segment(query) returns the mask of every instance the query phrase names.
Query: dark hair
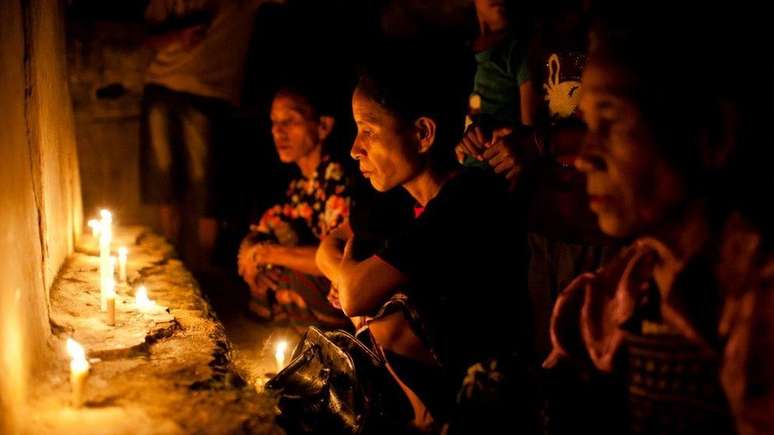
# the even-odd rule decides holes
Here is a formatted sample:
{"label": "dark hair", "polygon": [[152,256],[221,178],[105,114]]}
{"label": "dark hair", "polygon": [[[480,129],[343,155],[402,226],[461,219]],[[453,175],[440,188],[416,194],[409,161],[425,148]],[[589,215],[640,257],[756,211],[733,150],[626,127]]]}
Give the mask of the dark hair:
{"label": "dark hair", "polygon": [[319,86],[313,84],[298,82],[291,82],[282,86],[275,92],[274,97],[276,98],[281,96],[299,98],[308,104],[313,111],[312,116],[334,116],[335,111],[329,95]]}
{"label": "dark hair", "polygon": [[413,124],[415,120],[421,117],[431,118],[436,124],[436,139],[430,151],[430,157],[433,164],[445,169],[455,164],[453,148],[462,137],[468,92],[470,85],[467,77],[468,64],[462,52],[446,48],[441,44],[428,44],[420,47],[401,44],[391,45],[379,51],[379,58],[364,67],[357,88],[371,99],[404,122]]}
{"label": "dark hair", "polygon": [[[754,33],[761,28],[759,21],[768,14],[740,5],[702,3],[693,9],[681,10],[673,3],[650,1],[646,3],[614,2],[598,2],[592,14],[589,62],[613,65],[629,75],[633,84],[628,91],[650,126],[662,153],[673,166],[682,173],[695,192],[705,195],[726,210],[735,209],[743,211],[755,220],[761,219],[760,194],[773,187],[770,164],[774,147],[771,130],[773,91],[770,44]],[[732,148],[723,167],[709,168],[703,164],[707,145],[720,144],[728,141],[731,134]],[[697,19],[696,10],[701,10],[701,19]]]}

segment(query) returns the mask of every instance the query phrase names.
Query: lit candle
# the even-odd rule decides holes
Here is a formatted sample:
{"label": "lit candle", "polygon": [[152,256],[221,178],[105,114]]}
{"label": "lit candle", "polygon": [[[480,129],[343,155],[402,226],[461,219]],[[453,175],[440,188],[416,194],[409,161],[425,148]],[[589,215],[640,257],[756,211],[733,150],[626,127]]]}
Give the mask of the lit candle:
{"label": "lit candle", "polygon": [[126,247],[120,247],[118,251],[119,267],[119,282],[125,283],[127,279],[127,259],[128,251]]}
{"label": "lit candle", "polygon": [[106,320],[106,324],[110,326],[115,326],[116,313],[115,308],[115,299],[116,297],[114,285],[114,281],[111,279],[108,284],[108,288],[106,292],[106,303],[107,309]]}
{"label": "lit candle", "polygon": [[100,212],[101,219],[100,222],[100,231],[101,239],[100,237],[101,247],[104,243],[109,248],[110,243],[112,238],[112,216],[111,212],[103,208]]}
{"label": "lit candle", "polygon": [[100,230],[101,226],[99,221],[95,219],[90,219],[87,224],[91,230],[92,236],[96,239],[100,234]]}
{"label": "lit candle", "polygon": [[108,210],[104,209],[100,211],[101,220],[100,225],[100,264],[101,286],[101,300],[100,307],[103,312],[107,310],[107,302],[106,298],[107,284],[108,280],[113,278],[114,268],[110,268],[110,245],[112,237],[112,215]]}
{"label": "lit candle", "polygon": [[85,352],[82,346],[71,338],[68,338],[66,347],[67,351],[71,358],[70,367],[70,378],[72,394],[72,406],[76,408],[82,406],[86,380],[90,366],[85,357]]}
{"label": "lit candle", "polygon": [[145,286],[141,286],[137,288],[135,296],[135,304],[138,310],[145,313],[151,311],[155,309],[155,302],[149,299],[148,296],[147,290]]}
{"label": "lit candle", "polygon": [[281,341],[277,343],[275,353],[275,360],[278,373],[285,367],[285,354],[288,345],[286,341]]}

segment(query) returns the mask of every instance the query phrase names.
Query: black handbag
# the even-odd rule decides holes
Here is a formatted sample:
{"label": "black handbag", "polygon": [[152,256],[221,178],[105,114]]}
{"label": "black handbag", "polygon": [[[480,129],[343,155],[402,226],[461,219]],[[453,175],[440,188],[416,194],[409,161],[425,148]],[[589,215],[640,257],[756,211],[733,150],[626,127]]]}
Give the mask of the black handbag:
{"label": "black handbag", "polygon": [[382,358],[352,335],[343,331],[325,332],[310,326],[293,353],[291,362],[266,384],[266,389],[278,396],[278,406],[281,413],[276,421],[290,434],[379,434],[396,433],[412,418],[412,411],[402,391],[386,369]]}

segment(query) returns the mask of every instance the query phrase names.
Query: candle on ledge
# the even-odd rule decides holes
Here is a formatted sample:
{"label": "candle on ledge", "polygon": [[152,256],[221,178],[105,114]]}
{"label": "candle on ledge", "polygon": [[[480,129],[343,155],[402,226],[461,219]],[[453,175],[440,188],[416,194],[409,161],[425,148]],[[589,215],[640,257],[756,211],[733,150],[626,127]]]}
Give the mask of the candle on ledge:
{"label": "candle on ledge", "polygon": [[100,212],[101,219],[100,222],[100,246],[101,250],[100,252],[102,255],[103,247],[106,247],[109,255],[109,249],[112,238],[112,216],[111,212],[103,208]]}
{"label": "candle on ledge", "polygon": [[96,239],[100,234],[100,232],[101,226],[99,221],[95,219],[90,219],[87,224],[91,230],[92,237]]}
{"label": "candle on ledge", "polygon": [[106,321],[107,326],[115,326],[116,313],[115,310],[115,300],[116,296],[115,292],[114,281],[111,279],[109,282],[108,288],[106,292],[106,304],[107,308]]}
{"label": "candle on ledge", "polygon": [[108,278],[112,279],[114,272],[114,267],[110,269],[110,245],[112,237],[112,214],[105,208],[100,211],[101,220],[100,225],[100,265],[101,287],[101,300],[100,307],[103,312],[107,310],[106,291]]}
{"label": "candle on ledge", "polygon": [[70,366],[70,379],[72,394],[72,406],[76,408],[81,407],[83,403],[84,389],[90,366],[85,357],[85,352],[82,346],[71,338],[68,338],[66,348],[71,359]]}
{"label": "candle on ledge", "polygon": [[283,340],[278,342],[276,346],[275,355],[275,360],[278,373],[285,367],[285,354],[288,346],[287,342]]}
{"label": "candle on ledge", "polygon": [[147,290],[145,286],[141,286],[137,288],[135,296],[135,304],[137,308],[141,312],[146,313],[155,310],[155,302],[149,299],[148,296]]}

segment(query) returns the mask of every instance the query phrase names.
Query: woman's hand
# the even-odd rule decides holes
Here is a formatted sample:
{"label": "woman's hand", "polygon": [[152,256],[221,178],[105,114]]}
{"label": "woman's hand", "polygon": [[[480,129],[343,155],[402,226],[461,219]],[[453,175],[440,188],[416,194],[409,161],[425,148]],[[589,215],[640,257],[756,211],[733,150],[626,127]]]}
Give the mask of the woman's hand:
{"label": "woman's hand", "polygon": [[276,256],[276,246],[272,244],[262,243],[264,244],[258,244],[253,246],[251,250],[251,260],[255,266],[263,265],[268,264],[273,264]]}
{"label": "woman's hand", "polygon": [[485,145],[486,149],[481,156],[494,170],[496,174],[503,175],[508,180],[513,182],[521,170],[521,157],[517,152],[517,141],[512,137],[513,129],[509,128],[503,128],[493,131],[492,140]]}
{"label": "woman's hand", "polygon": [[244,239],[240,245],[238,252],[237,259],[238,271],[239,275],[247,280],[248,276],[253,270],[253,275],[255,268],[251,261],[252,251],[253,244],[249,242],[249,236]]}
{"label": "woman's hand", "polygon": [[468,155],[479,160],[483,159],[482,154],[486,149],[486,145],[489,141],[485,136],[480,127],[474,125],[467,129],[461,141],[455,148],[455,152],[460,163],[464,160],[464,155]]}
{"label": "woman's hand", "polygon": [[272,290],[277,291],[279,287],[279,281],[281,276],[279,271],[271,269],[266,269],[255,273],[254,278],[250,281],[246,280],[250,288],[250,291],[254,298],[261,299],[265,298],[267,291]]}
{"label": "woman's hand", "polygon": [[337,288],[333,285],[331,285],[330,290],[327,296],[327,299],[329,302],[334,308],[341,309],[341,306],[339,298],[339,293]]}

